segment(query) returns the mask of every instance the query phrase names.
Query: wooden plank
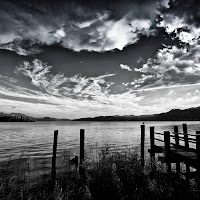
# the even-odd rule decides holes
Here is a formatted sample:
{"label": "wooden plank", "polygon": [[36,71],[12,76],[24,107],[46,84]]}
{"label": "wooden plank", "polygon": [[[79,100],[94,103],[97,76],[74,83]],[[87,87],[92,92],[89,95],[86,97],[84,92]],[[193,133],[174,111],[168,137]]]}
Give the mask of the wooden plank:
{"label": "wooden plank", "polygon": [[[175,155],[171,155],[170,159],[170,163],[177,163],[177,160],[179,162],[183,162],[184,160],[185,159],[178,157],[180,156]],[[167,160],[165,156],[164,157],[160,157],[157,159],[163,163],[167,163]]]}
{"label": "wooden plank", "polygon": [[[164,151],[164,147],[159,146],[155,145],[154,146],[154,153],[163,153]],[[152,150],[150,149],[148,149],[148,151],[151,155]]]}
{"label": "wooden plank", "polygon": [[196,164],[197,157],[195,152],[190,152],[186,150],[182,149],[175,149],[175,147],[172,151],[172,154],[177,156],[179,158],[185,162],[183,163],[185,163],[192,167],[196,168],[197,164],[196,166],[197,162]]}
{"label": "wooden plank", "polygon": [[175,149],[179,149],[185,151],[192,152],[196,153],[196,149],[193,148],[185,149],[185,146],[179,145],[178,147],[175,145],[174,145],[170,148]]}
{"label": "wooden plank", "polygon": [[[183,148],[178,148],[174,146],[171,146],[171,160],[170,158],[171,163],[175,163],[175,161],[176,157],[178,161],[187,163],[192,167],[196,168],[197,164],[197,157],[196,152],[192,151],[192,152],[187,150]],[[155,145],[154,149],[155,153],[164,153],[165,147],[163,146],[157,146]],[[148,149],[149,153],[151,152],[151,149]],[[166,159],[164,159],[164,162],[166,162]]]}

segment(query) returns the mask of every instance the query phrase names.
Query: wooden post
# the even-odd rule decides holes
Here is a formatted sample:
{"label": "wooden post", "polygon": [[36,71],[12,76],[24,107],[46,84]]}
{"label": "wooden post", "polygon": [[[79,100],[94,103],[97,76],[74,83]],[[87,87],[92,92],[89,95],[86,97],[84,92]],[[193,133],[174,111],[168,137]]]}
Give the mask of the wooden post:
{"label": "wooden post", "polygon": [[54,138],[53,149],[52,164],[52,172],[51,176],[52,174],[52,180],[53,186],[54,188],[56,177],[56,157],[57,145],[58,131],[59,130],[55,130],[54,133]]}
{"label": "wooden post", "polygon": [[197,185],[199,193],[200,191],[200,131],[196,131],[196,145],[197,159],[197,176],[198,174],[197,180]]}
{"label": "wooden post", "polygon": [[178,130],[178,126],[174,126],[175,142],[176,147],[179,147],[179,137]]}
{"label": "wooden post", "polygon": [[[188,135],[187,127],[187,124],[182,124],[183,128],[184,137],[185,147],[188,151],[189,148]],[[190,167],[186,162],[186,179],[189,185],[189,179],[188,178],[190,171]]]}
{"label": "wooden post", "polygon": [[141,166],[144,167],[144,150],[145,136],[145,125],[143,125],[145,124],[141,125]]}
{"label": "wooden post", "polygon": [[[178,126],[174,126],[175,142],[176,147],[179,147],[179,137],[178,130]],[[176,162],[176,172],[180,174],[180,162]]]}
{"label": "wooden post", "polygon": [[80,165],[82,165],[84,160],[84,136],[85,130],[84,129],[80,129]]}
{"label": "wooden post", "polygon": [[155,166],[154,163],[155,165],[155,144],[154,137],[155,139],[154,132],[154,127],[150,127],[150,137],[151,151],[151,165],[153,170]]}
{"label": "wooden post", "polygon": [[185,148],[188,149],[189,149],[188,135],[187,128],[187,124],[182,124],[183,128],[184,138],[185,144]]}
{"label": "wooden post", "polygon": [[164,136],[165,150],[165,156],[167,168],[167,170],[170,174],[171,172],[171,166],[170,159],[171,155],[170,146],[170,132],[168,131],[164,131]]}

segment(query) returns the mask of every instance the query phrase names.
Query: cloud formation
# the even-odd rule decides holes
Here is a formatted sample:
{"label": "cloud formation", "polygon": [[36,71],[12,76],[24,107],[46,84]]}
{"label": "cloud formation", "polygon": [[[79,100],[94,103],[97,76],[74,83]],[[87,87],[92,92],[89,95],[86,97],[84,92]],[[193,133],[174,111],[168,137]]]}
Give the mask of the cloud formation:
{"label": "cloud formation", "polygon": [[132,71],[132,70],[129,66],[124,64],[120,64],[120,68],[123,69],[127,70],[128,71]]}
{"label": "cloud formation", "polygon": [[[61,1],[57,4],[52,1],[44,1],[44,5],[37,1],[24,1],[14,2],[10,0],[2,0],[0,3],[0,21],[2,22],[0,26],[0,48],[14,51],[20,55],[40,54],[43,44],[48,46],[57,44],[65,48],[71,49],[75,51],[79,51],[83,50],[101,52],[110,51],[116,49],[121,50],[128,45],[136,43],[140,38],[142,36],[148,36],[154,34],[155,32],[152,26],[157,15],[158,10],[163,7],[168,7],[168,0],[148,1],[141,2],[125,0],[122,4],[119,0],[114,4],[110,1],[106,2],[102,1],[96,8],[92,7],[89,2],[85,4],[80,1]],[[120,8],[121,12],[117,12]]]}
{"label": "cloud formation", "polygon": [[[45,91],[41,91],[31,90],[24,87],[19,87],[14,83],[7,87],[0,86],[0,105],[3,112],[9,112],[14,104],[16,112],[22,112],[34,116],[42,116],[40,117],[48,116],[64,118],[72,118],[93,116],[110,114],[111,115],[116,115],[133,114],[137,115],[144,114],[149,114],[167,111],[173,108],[179,108],[183,109],[189,107],[187,105],[198,106],[200,99],[199,84],[191,84],[180,86],[157,87],[153,89],[130,90],[120,94],[110,94],[106,92],[98,92],[99,86],[93,88],[94,82],[92,85],[93,90],[86,91],[84,90],[85,82],[89,81],[84,77],[81,82],[74,92],[81,95],[88,94],[93,95],[92,98],[87,98],[82,96],[81,100],[76,98],[72,98],[72,96],[67,96],[60,91],[60,96],[56,95],[53,93],[49,94]],[[101,77],[91,78],[89,79],[99,80],[96,82],[104,82],[104,80],[108,75],[102,75]],[[75,82],[79,82],[80,79],[76,77],[70,77],[70,81]]]}
{"label": "cloud formation", "polygon": [[[0,48],[9,51],[1,51],[1,63],[2,69],[0,73],[0,106],[7,111],[15,105],[17,111],[37,115],[43,113],[47,115],[65,117],[70,116],[71,118],[102,115],[148,114],[167,111],[173,108],[185,108],[199,105],[200,97],[199,87],[200,69],[200,19],[199,2],[188,0],[184,1],[178,0],[129,0],[119,1],[108,0],[96,1],[96,5],[87,0],[75,0],[61,1],[46,0],[42,1],[20,0],[16,1],[8,0],[1,0],[0,5]],[[15,74],[12,70],[16,67]],[[9,60],[10,56],[14,61]],[[4,55],[8,56],[4,60]],[[121,51],[113,51],[117,49]]]}
{"label": "cloud formation", "polygon": [[20,63],[16,70],[17,73],[21,73],[25,76],[30,78],[32,84],[37,87],[42,91],[48,94],[62,97],[63,96],[70,97],[78,99],[79,98],[89,98],[105,95],[109,93],[109,88],[113,83],[106,80],[116,74],[105,74],[100,76],[94,77],[86,77],[79,74],[75,75],[71,77],[66,77],[64,73],[52,74],[51,71],[52,67],[35,58],[31,63],[27,61]]}
{"label": "cloud formation", "polygon": [[175,14],[166,14],[162,16],[162,20],[157,24],[157,27],[161,27],[165,28],[165,29],[168,34],[172,34],[172,32],[174,36],[173,37],[177,38],[182,42],[190,45],[194,45],[198,44],[198,42],[200,35],[200,28],[195,26],[195,25],[190,23],[189,25],[187,22],[187,18],[174,15]]}
{"label": "cloud formation", "polygon": [[[134,85],[140,82],[140,86],[152,87],[165,85],[182,84],[188,83],[192,84],[195,83],[199,83],[200,71],[200,46],[198,45],[194,47],[186,48],[179,48],[176,46],[166,46],[162,49],[159,49],[154,58],[149,58],[145,64],[143,64],[141,68],[135,68],[134,70],[140,74],[142,78],[140,78],[132,83]],[[149,78],[151,81],[149,82]]]}

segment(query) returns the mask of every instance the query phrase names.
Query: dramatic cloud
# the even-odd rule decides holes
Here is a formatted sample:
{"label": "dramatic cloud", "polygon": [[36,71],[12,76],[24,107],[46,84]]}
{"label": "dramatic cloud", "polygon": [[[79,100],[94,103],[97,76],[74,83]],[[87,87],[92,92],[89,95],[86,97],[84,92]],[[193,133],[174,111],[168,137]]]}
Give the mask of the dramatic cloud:
{"label": "dramatic cloud", "polygon": [[[50,46],[56,44],[75,51],[87,50],[88,51],[104,52],[116,49],[122,50],[125,46],[136,43],[140,38],[142,36],[148,36],[154,34],[155,30],[152,26],[160,8],[169,7],[167,0],[157,1],[150,1],[142,3],[126,0],[122,3],[118,2],[114,3],[111,1],[105,2],[103,1],[94,9],[89,3],[85,5],[78,1],[61,1],[57,4],[49,1],[41,5],[40,1],[34,1],[33,5],[31,1],[24,1],[14,2],[10,0],[2,0],[0,3],[0,21],[2,22],[0,26],[0,48],[16,52],[21,55],[37,54],[41,52],[41,47],[44,45]],[[120,8],[121,12],[117,12]]]}
{"label": "dramatic cloud", "polygon": [[166,32],[169,34],[175,34],[175,37],[179,39],[181,42],[186,43],[192,45],[196,45],[198,40],[200,36],[200,29],[199,27],[195,27],[195,25],[191,24],[187,24],[187,20],[183,17],[184,18],[181,18],[172,14],[165,14],[163,17],[162,21],[160,21],[157,25],[158,27],[162,27],[165,28]]}
{"label": "dramatic cloud", "polygon": [[49,0],[25,0],[0,0],[0,63],[1,67],[0,76],[0,101],[1,111],[10,112],[15,105],[15,111],[31,115],[40,116],[48,115],[54,117],[65,117],[73,118],[102,115],[147,114],[168,111],[173,108],[183,108],[199,106],[200,96],[200,3],[196,1],[186,0],[122,0],[103,0],[99,1],[79,0],[61,0],[57,1]]}
{"label": "dramatic cloud", "polygon": [[198,44],[196,47],[192,47],[189,49],[183,48],[179,48],[175,46],[170,47],[170,46],[159,49],[155,57],[156,58],[149,58],[145,64],[140,68],[135,68],[135,72],[141,73],[142,78],[139,79],[132,83],[136,84],[140,83],[140,85],[149,79],[153,80],[150,85],[150,82],[146,82],[145,85],[149,87],[152,87],[164,85],[178,84],[191,83],[199,83],[200,71],[200,47]]}
{"label": "dramatic cloud", "polygon": [[71,77],[67,77],[63,74],[59,73],[60,74],[54,74],[54,75],[50,73],[52,66],[49,66],[45,63],[44,63],[37,59],[35,59],[31,64],[27,61],[24,62],[19,65],[16,70],[17,73],[20,73],[30,78],[33,85],[36,86],[43,91],[47,92],[49,94],[59,96],[71,96],[75,98],[85,98],[89,97],[106,95],[109,91],[109,87],[114,83],[107,81],[106,80],[106,79],[115,75],[116,74],[107,74],[95,77],[85,77],[78,74]]}
{"label": "dramatic cloud", "polygon": [[[92,98],[82,98],[80,102],[80,99],[68,97],[64,95],[57,96],[53,94],[47,94],[46,92],[31,90],[11,84],[9,88],[0,86],[0,101],[1,111],[6,112],[10,111],[15,104],[15,112],[19,112],[23,110],[23,113],[35,116],[54,116],[69,118],[73,118],[90,116],[105,115],[107,112],[113,115],[136,114],[148,114],[162,112],[170,110],[172,108],[187,108],[189,105],[198,106],[200,99],[199,84],[179,86],[158,87],[153,89],[131,90],[121,94],[117,94],[99,93],[97,89],[88,93],[93,94]],[[70,77],[71,81],[79,82],[78,77]],[[98,81],[104,79],[108,75],[104,75],[101,77],[97,77]],[[85,81],[82,80],[79,87],[83,89]],[[79,89],[77,93],[82,92]]]}

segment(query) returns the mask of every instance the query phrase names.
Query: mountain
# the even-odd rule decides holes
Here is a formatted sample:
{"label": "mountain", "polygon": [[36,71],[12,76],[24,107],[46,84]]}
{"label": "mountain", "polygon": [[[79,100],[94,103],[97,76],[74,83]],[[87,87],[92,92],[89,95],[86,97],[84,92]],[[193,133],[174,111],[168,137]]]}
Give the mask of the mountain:
{"label": "mountain", "polygon": [[0,112],[0,122],[26,122],[43,121],[69,121],[69,119],[65,119],[51,118],[50,117],[38,118],[31,117],[24,114],[18,113],[6,113]]}
{"label": "mountain", "polygon": [[137,116],[133,115],[117,116],[100,116],[92,118],[85,118],[75,119],[75,121],[200,121],[200,107],[195,107],[197,108],[191,108],[183,110],[177,109],[173,109],[168,112],[164,113],[149,115],[143,115]]}
{"label": "mountain", "polygon": [[[168,112],[164,113],[149,115],[142,115],[138,116],[134,115],[130,115],[118,116],[120,115],[112,116],[100,116],[92,118],[85,118],[75,119],[72,121],[200,121],[200,107],[195,107],[197,108],[191,108],[183,110],[177,109],[173,109]],[[22,122],[45,121],[71,121],[68,119],[61,119],[48,117],[40,118],[35,118],[19,113],[12,113],[8,114],[1,112],[0,113],[0,122],[6,122],[4,121],[11,122],[17,121]]]}
{"label": "mountain", "polygon": [[68,119],[61,119],[55,118],[45,117],[43,118],[35,118],[35,121],[71,121]]}
{"label": "mountain", "polygon": [[10,114],[6,113],[0,112],[0,122],[33,122],[34,120],[35,119],[29,116],[23,115],[25,114],[17,113],[8,113]]}

